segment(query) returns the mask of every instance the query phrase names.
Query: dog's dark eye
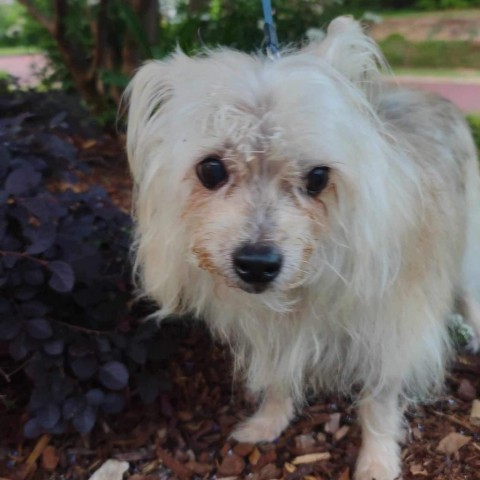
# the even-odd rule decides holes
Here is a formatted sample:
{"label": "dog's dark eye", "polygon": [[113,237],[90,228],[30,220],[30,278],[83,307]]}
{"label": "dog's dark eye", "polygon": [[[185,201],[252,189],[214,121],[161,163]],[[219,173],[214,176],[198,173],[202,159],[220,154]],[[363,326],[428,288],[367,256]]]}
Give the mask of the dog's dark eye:
{"label": "dog's dark eye", "polygon": [[202,184],[208,189],[213,190],[218,188],[227,182],[228,178],[228,173],[222,161],[216,157],[212,156],[206,158],[196,166],[196,171],[197,175]]}
{"label": "dog's dark eye", "polygon": [[306,180],[306,185],[307,193],[311,196],[315,196],[319,194],[326,186],[328,182],[330,168],[323,166],[313,168],[308,174]]}

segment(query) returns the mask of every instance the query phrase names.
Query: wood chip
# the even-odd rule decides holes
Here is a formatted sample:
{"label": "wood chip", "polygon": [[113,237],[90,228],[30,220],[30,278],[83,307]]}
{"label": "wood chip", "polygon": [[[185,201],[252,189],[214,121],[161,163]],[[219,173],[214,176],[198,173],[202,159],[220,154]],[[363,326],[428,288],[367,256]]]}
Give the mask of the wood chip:
{"label": "wood chip", "polygon": [[471,424],[476,426],[480,426],[480,400],[476,399],[472,402],[472,407],[469,420]]}
{"label": "wood chip", "polygon": [[350,473],[349,468],[345,468],[340,475],[337,480],[350,480]]}
{"label": "wood chip", "polygon": [[334,433],[333,438],[336,442],[338,442],[344,438],[348,433],[350,429],[350,427],[346,425],[343,425]]}
{"label": "wood chip", "polygon": [[173,457],[165,450],[158,444],[156,448],[156,453],[158,457],[166,467],[173,471],[173,473],[177,475],[180,479],[188,479],[192,477],[193,472],[187,468],[177,460]]}
{"label": "wood chip", "polygon": [[303,453],[316,444],[315,440],[312,436],[311,434],[301,434],[303,435],[298,435],[294,438],[294,442],[296,450],[298,450],[298,453]]}
{"label": "wood chip", "polygon": [[414,476],[429,476],[428,472],[424,469],[422,465],[418,464],[414,464],[410,466],[410,473]]}
{"label": "wood chip", "polygon": [[315,462],[327,460],[331,458],[331,454],[328,452],[319,452],[321,453],[317,453],[302,455],[297,457],[291,462],[293,465],[297,465],[311,463],[315,463]]}
{"label": "wood chip", "polygon": [[40,437],[35,446],[35,447],[27,459],[26,462],[27,465],[31,465],[35,463],[37,459],[41,456],[44,450],[50,442],[51,436],[47,434],[45,434]]}
{"label": "wood chip", "polygon": [[324,429],[326,433],[335,434],[338,430],[340,428],[340,424],[341,414],[339,413],[332,413],[334,414],[330,414],[330,417],[328,421],[325,425]]}
{"label": "wood chip", "polygon": [[451,455],[455,454],[458,450],[471,441],[471,437],[466,436],[455,432],[452,432],[446,436],[442,439],[437,447],[437,451],[438,451],[447,455]]}
{"label": "wood chip", "polygon": [[91,476],[89,480],[122,480],[124,473],[128,470],[129,466],[127,462],[109,459]]}
{"label": "wood chip", "polygon": [[55,470],[59,462],[59,456],[55,447],[53,446],[47,446],[44,450],[42,454],[42,465],[45,470],[51,471]]}
{"label": "wood chip", "polygon": [[226,455],[222,462],[218,468],[217,472],[218,476],[231,476],[240,475],[243,471],[245,467],[245,463],[243,459],[239,456],[233,453]]}
{"label": "wood chip", "polygon": [[244,457],[250,454],[254,448],[254,444],[246,443],[239,443],[233,447],[233,452],[236,454],[242,457]]}
{"label": "wood chip", "polygon": [[465,400],[470,401],[474,400],[476,396],[476,389],[468,379],[465,378],[460,381],[460,384],[457,390],[457,395],[461,398]]}
{"label": "wood chip", "polygon": [[249,463],[252,465],[256,465],[261,456],[261,454],[257,447],[256,446],[249,456]]}
{"label": "wood chip", "polygon": [[296,468],[297,467],[287,461],[284,465],[284,470],[288,472],[288,473],[292,473],[295,472]]}

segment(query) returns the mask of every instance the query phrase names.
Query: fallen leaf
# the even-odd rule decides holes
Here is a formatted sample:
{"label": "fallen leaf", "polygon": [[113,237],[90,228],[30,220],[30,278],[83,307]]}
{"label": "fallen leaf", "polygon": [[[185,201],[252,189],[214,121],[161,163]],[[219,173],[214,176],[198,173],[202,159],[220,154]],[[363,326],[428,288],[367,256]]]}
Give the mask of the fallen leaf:
{"label": "fallen leaf", "polygon": [[447,455],[451,455],[457,452],[461,448],[469,442],[470,442],[471,438],[461,434],[453,432],[443,438],[438,445],[437,450]]}
{"label": "fallen leaf", "polygon": [[89,480],[122,480],[124,473],[129,469],[129,463],[112,459],[109,459],[91,476]]}
{"label": "fallen leaf", "polygon": [[476,399],[472,402],[472,407],[470,415],[470,423],[477,426],[480,426],[480,400]]}
{"label": "fallen leaf", "polygon": [[319,452],[321,453],[316,453],[303,455],[296,457],[291,463],[294,465],[298,465],[308,463],[312,463],[320,461],[322,461],[330,459],[331,455],[329,452]]}

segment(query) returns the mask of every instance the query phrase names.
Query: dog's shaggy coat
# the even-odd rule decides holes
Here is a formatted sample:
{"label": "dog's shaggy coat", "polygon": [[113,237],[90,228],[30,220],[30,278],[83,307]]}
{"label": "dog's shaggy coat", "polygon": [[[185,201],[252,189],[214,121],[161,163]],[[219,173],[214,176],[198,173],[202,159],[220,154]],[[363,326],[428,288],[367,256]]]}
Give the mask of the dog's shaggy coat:
{"label": "dog's shaggy coat", "polygon": [[[129,87],[128,153],[135,182],[136,260],[144,293],[160,303],[159,317],[190,312],[204,319],[232,348],[237,371],[243,374],[249,389],[263,398],[259,411],[232,434],[240,441],[272,441],[286,427],[309,388],[334,388],[345,393],[357,392],[364,439],[356,470],[356,480],[392,480],[401,473],[398,442],[402,415],[399,401],[418,397],[441,385],[450,347],[446,321],[456,299],[480,334],[480,184],[475,148],[465,120],[450,103],[432,95],[382,86],[378,66],[383,63],[379,50],[352,19],[343,16],[331,23],[325,39],[275,61],[226,49],[215,50],[193,59],[178,52],[164,62],[152,61],[140,69]],[[276,246],[284,256],[280,273],[265,292],[253,295],[235,272],[231,256],[240,245],[264,241]],[[211,154],[221,159],[229,173],[228,182],[216,190],[205,189],[196,174],[196,165]],[[304,191],[307,172],[318,166],[330,168],[328,185],[316,198]]]}

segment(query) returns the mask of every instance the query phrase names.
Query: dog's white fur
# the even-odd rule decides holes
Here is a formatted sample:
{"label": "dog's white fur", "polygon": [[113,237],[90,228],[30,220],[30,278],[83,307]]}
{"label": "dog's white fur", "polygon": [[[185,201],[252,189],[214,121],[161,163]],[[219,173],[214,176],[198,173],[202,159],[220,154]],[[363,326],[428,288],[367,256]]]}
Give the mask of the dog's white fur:
{"label": "dog's white fur", "polygon": [[[391,480],[401,474],[398,445],[401,420],[400,398],[416,398],[441,385],[450,347],[446,320],[456,298],[460,299],[480,335],[480,184],[475,148],[464,119],[450,103],[432,95],[382,87],[378,66],[383,60],[377,47],[350,17],[341,17],[333,21],[324,40],[275,61],[222,48],[192,59],[179,52],[165,61],[152,61],[139,70],[129,87],[128,153],[135,182],[136,258],[144,293],[160,303],[159,317],[190,312],[203,319],[233,348],[236,370],[244,375],[248,388],[263,399],[259,411],[232,434],[238,440],[252,442],[274,440],[288,424],[309,388],[335,389],[348,394],[358,391],[363,440],[356,471],[356,480]],[[232,252],[243,243],[265,240],[277,244],[285,258],[282,270],[270,289],[257,295],[243,291],[232,266]],[[210,154],[222,156],[230,173],[229,182],[217,191],[206,190],[195,175],[195,165]],[[331,174],[328,187],[315,200],[305,194],[304,177],[314,166],[329,166]]]}

